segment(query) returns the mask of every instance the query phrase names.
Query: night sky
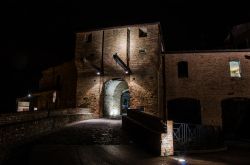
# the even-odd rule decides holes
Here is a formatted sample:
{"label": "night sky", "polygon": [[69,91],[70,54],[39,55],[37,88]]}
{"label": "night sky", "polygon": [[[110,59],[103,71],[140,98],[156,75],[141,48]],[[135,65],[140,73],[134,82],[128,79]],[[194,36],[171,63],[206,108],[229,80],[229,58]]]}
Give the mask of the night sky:
{"label": "night sky", "polygon": [[70,1],[56,0],[52,2],[40,1],[35,0],[31,2],[14,0],[10,0],[6,5],[1,5],[1,42],[0,51],[2,59],[1,60],[1,97],[2,108],[0,112],[15,111],[15,98],[26,95],[30,91],[37,89],[37,83],[41,75],[40,71],[50,66],[57,65],[74,57],[75,32],[83,30],[101,27],[139,23],[156,22],[160,21],[163,28],[164,37],[167,51],[182,50],[223,49],[223,42],[233,25],[250,22],[250,12],[246,5],[226,4],[207,4],[203,2],[198,4],[184,4],[179,1],[166,1],[166,5],[161,1],[137,1],[137,5],[133,0],[123,1],[117,1],[117,3],[112,3],[107,1],[101,2],[94,0],[88,3],[84,0],[78,2],[74,1]]}

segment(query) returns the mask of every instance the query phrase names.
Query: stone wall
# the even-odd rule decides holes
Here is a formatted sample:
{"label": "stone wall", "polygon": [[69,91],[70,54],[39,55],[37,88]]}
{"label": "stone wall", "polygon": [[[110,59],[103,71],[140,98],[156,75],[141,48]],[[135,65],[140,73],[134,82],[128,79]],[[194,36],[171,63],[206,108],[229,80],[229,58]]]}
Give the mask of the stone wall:
{"label": "stone wall", "polygon": [[[108,81],[114,78],[121,78],[127,82],[128,84],[131,97],[131,107],[144,106],[146,111],[159,116],[158,106],[158,80],[160,64],[160,40],[159,23],[148,24],[118,27],[100,30],[78,33],[76,35],[76,50],[75,61],[77,69],[78,78],[77,79],[77,86],[76,103],[78,107],[90,108],[92,112],[98,116],[102,116],[103,104],[103,84]],[[132,74],[130,75],[126,75],[124,70],[117,64],[113,58],[113,57],[116,52],[126,65],[130,67]],[[139,37],[139,28],[146,27],[147,29],[147,37]],[[104,75],[100,76],[96,75],[97,69],[101,69]],[[92,41],[87,43],[87,39],[90,34],[92,35]],[[139,52],[142,48],[146,52]]]}
{"label": "stone wall", "polygon": [[28,112],[12,113],[4,114],[0,114],[0,126],[2,125],[14,123],[23,122],[34,120],[38,120],[44,118],[48,116],[48,112],[46,111],[36,111],[34,112]]}
{"label": "stone wall", "polygon": [[76,109],[63,109],[51,111],[48,115],[48,111],[26,112],[15,113],[9,114],[2,114],[0,117],[0,131],[1,133],[0,144],[6,144],[13,141],[20,141],[18,140],[26,137],[35,135],[43,132],[52,131],[53,129],[65,126],[65,124],[75,121],[81,120],[88,119],[93,117],[91,113],[90,114],[89,109],[80,108]]}
{"label": "stone wall", "polygon": [[[243,97],[250,98],[250,90],[249,86],[250,78],[250,60],[245,59],[245,55],[249,55],[250,52],[239,52],[233,51],[229,52],[225,51],[226,52],[207,52],[179,53],[170,53],[165,55],[166,75],[166,89],[167,101],[178,98],[192,98],[200,100],[201,108],[201,112],[202,124],[209,125],[222,125],[221,110],[221,101],[224,99],[234,97]],[[241,78],[234,78],[230,77],[229,62],[231,60],[239,60],[241,69]],[[188,78],[178,78],[177,63],[180,61],[188,61]]]}
{"label": "stone wall", "polygon": [[[74,61],[70,61],[54,67],[52,67],[47,69],[42,72],[43,76],[40,81],[39,84],[40,91],[35,94],[38,98],[37,97],[38,110],[51,108],[49,109],[55,109],[75,107],[76,101],[76,70],[75,66]],[[53,92],[54,91],[56,91],[56,102],[54,103],[52,102]]]}
{"label": "stone wall", "polygon": [[170,121],[166,122],[162,121],[162,119],[158,117],[142,112],[137,109],[129,109],[127,115],[128,116],[122,116],[122,128],[127,131],[127,132],[131,137],[134,141],[141,145],[146,149],[155,154],[159,156],[165,156],[172,155],[174,154],[173,139],[173,122]]}

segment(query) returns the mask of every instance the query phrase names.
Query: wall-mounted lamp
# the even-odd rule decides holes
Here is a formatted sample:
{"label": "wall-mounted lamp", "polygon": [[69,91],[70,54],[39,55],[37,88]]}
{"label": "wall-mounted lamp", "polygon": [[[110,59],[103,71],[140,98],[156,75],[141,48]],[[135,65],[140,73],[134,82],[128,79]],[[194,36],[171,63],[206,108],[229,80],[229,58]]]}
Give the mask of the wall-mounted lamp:
{"label": "wall-mounted lamp", "polygon": [[101,75],[101,72],[99,71],[96,72],[97,75]]}
{"label": "wall-mounted lamp", "polygon": [[117,63],[123,68],[126,74],[132,74],[132,73],[129,67],[121,60],[117,54],[116,52],[113,56],[113,58],[116,62]]}

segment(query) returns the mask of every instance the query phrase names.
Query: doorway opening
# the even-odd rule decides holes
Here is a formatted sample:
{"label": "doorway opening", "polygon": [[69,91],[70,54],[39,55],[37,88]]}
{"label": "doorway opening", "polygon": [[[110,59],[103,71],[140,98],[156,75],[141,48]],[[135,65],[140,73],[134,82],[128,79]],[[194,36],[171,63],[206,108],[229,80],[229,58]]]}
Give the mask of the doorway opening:
{"label": "doorway opening", "polygon": [[232,98],[226,99],[221,102],[222,112],[222,129],[223,127],[224,137],[227,139],[250,139],[249,127],[250,109],[250,99],[241,97],[237,98]]}
{"label": "doorway opening", "polygon": [[119,118],[122,114],[126,114],[126,111],[129,107],[130,98],[128,86],[127,82],[122,79],[118,78],[117,79],[113,79],[108,81],[104,84],[104,101],[103,116],[109,118]]}

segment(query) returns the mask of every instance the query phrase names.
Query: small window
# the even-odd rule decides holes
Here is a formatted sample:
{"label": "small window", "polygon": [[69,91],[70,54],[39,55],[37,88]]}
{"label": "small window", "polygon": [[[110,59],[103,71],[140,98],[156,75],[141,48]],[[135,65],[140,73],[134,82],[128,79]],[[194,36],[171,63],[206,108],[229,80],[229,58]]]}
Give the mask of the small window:
{"label": "small window", "polygon": [[139,37],[147,37],[147,28],[139,28]]}
{"label": "small window", "polygon": [[184,61],[180,61],[182,62],[178,62],[178,77],[181,78],[187,78],[188,76],[188,62]]}
{"label": "small window", "polygon": [[140,48],[139,51],[140,54],[145,54],[146,53],[146,49],[144,48]]}
{"label": "small window", "polygon": [[230,76],[233,77],[241,77],[240,62],[241,61],[235,60],[234,61],[230,61],[229,63],[230,67]]}
{"label": "small window", "polygon": [[117,35],[118,34],[118,30],[116,29],[113,30],[113,35]]}
{"label": "small window", "polygon": [[92,42],[92,33],[88,34],[86,36],[86,43],[88,43]]}

